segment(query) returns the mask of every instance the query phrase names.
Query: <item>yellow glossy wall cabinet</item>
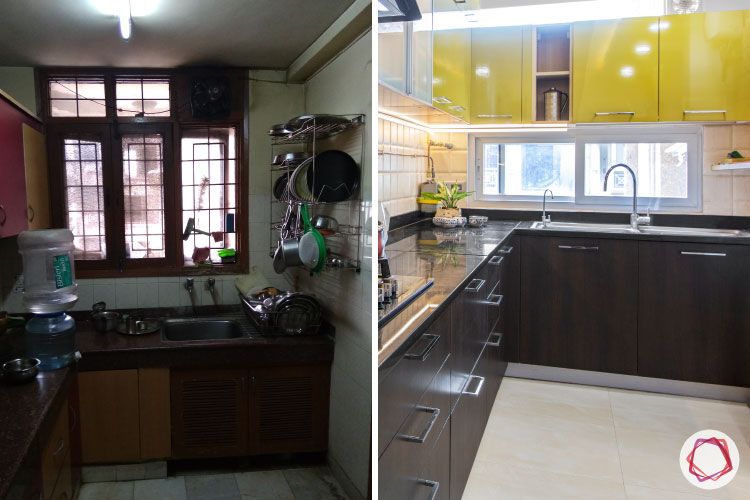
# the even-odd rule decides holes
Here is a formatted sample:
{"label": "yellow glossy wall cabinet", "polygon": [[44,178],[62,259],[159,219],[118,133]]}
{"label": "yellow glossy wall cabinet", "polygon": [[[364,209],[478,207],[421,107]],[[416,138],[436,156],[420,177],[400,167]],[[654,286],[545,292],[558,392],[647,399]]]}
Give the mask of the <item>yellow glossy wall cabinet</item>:
{"label": "yellow glossy wall cabinet", "polygon": [[665,121],[750,120],[750,11],[730,11],[684,15],[665,16],[661,18],[660,41],[660,120]]}
{"label": "yellow glossy wall cabinet", "polygon": [[479,28],[471,30],[471,88],[470,123],[522,123],[523,77],[523,27],[507,27],[505,28]]}
{"label": "yellow glossy wall cabinet", "polygon": [[435,31],[433,37],[433,105],[463,120],[467,120],[469,116],[469,95],[471,63],[471,32],[467,29]]}
{"label": "yellow glossy wall cabinet", "polygon": [[585,22],[574,23],[573,31],[573,122],[645,122],[658,120],[659,78],[659,35],[656,29],[658,17]]}

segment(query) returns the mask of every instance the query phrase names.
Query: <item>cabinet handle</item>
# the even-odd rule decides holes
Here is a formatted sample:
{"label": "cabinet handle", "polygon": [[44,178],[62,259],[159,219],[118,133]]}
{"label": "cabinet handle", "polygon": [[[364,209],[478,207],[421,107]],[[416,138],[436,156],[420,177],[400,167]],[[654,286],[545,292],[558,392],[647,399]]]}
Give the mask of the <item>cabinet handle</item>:
{"label": "cabinet handle", "polygon": [[603,116],[622,115],[626,115],[633,116],[637,113],[630,111],[613,111],[611,112],[595,112],[595,116]]}
{"label": "cabinet handle", "polygon": [[53,456],[57,456],[58,455],[62,452],[65,447],[65,442],[63,438],[60,438],[59,443],[57,449],[53,452]]}
{"label": "cabinet handle", "polygon": [[440,482],[431,480],[420,479],[418,484],[431,488],[431,492],[427,499],[428,500],[434,500],[437,496],[439,490]]}
{"label": "cabinet handle", "polygon": [[475,278],[470,283],[465,289],[465,291],[472,293],[476,293],[477,292],[484,286],[486,280]]}
{"label": "cabinet handle", "polygon": [[711,252],[698,252],[684,251],[680,251],[681,255],[690,256],[695,256],[718,257],[726,257],[727,253]]}
{"label": "cabinet handle", "polygon": [[497,118],[512,119],[513,115],[511,114],[478,114],[477,117],[480,118]]}
{"label": "cabinet handle", "polygon": [[514,249],[514,247],[512,246],[503,246],[499,251],[499,253],[506,255],[508,255],[512,253]]}
{"label": "cabinet handle", "polygon": [[76,409],[71,405],[69,405],[69,408],[72,415],[72,417],[71,421],[69,425],[69,432],[73,432],[78,422],[78,415]]}
{"label": "cabinet handle", "polygon": [[496,255],[491,258],[488,263],[491,265],[499,266],[502,262],[503,258],[502,256]]}
{"label": "cabinet handle", "polygon": [[401,435],[400,438],[406,441],[421,444],[426,441],[432,429],[440,414],[440,409],[431,407],[417,406],[415,411],[432,414],[425,428],[419,435]]}
{"label": "cabinet handle", "polygon": [[440,335],[428,334],[424,334],[422,338],[430,340],[427,345],[423,350],[423,351],[417,354],[415,353],[406,353],[404,357],[407,359],[414,360],[425,361],[440,339]]}
{"label": "cabinet handle", "polygon": [[[485,378],[477,375],[471,375],[466,385],[464,391],[461,392],[464,394],[474,396],[478,396],[481,392],[483,385],[485,381]],[[473,391],[469,391],[468,388],[472,380],[477,380],[479,381],[475,390]]]}
{"label": "cabinet handle", "polygon": [[725,110],[716,109],[714,110],[683,110],[683,114],[725,114],[728,112]]}
{"label": "cabinet handle", "polygon": [[504,299],[504,295],[500,294],[490,294],[485,302],[490,305],[496,306],[499,307]]}
{"label": "cabinet handle", "polygon": [[587,251],[596,252],[600,249],[599,248],[598,246],[590,246],[568,245],[558,245],[558,248],[564,250],[583,251]]}
{"label": "cabinet handle", "polygon": [[[485,345],[492,347],[500,347],[500,345],[502,341],[503,334],[501,333],[492,333],[489,338],[491,339],[486,342],[485,341]],[[497,340],[492,340],[495,339]]]}
{"label": "cabinet handle", "polygon": [[32,223],[35,217],[35,212],[32,206],[30,205],[28,205],[27,212],[28,221]]}
{"label": "cabinet handle", "polygon": [[2,217],[0,220],[0,226],[4,226],[7,220],[7,213],[4,206],[2,205],[0,205],[0,211],[2,215]]}
{"label": "cabinet handle", "polygon": [[451,104],[452,100],[444,96],[436,96],[432,98],[433,102],[440,104]]}

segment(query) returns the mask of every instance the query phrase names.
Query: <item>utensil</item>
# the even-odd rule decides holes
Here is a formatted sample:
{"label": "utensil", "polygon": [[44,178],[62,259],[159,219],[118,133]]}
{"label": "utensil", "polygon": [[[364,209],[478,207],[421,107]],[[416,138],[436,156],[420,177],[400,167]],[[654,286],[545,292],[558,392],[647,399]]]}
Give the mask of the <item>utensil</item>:
{"label": "utensil", "polygon": [[312,194],[307,187],[307,173],[313,164],[313,158],[310,158],[298,166],[294,171],[290,179],[289,186],[290,194],[297,200],[305,202],[314,202]]}
{"label": "utensil", "polygon": [[273,137],[286,137],[292,134],[294,131],[286,127],[286,124],[278,124],[272,126],[269,131],[268,134]]}
{"label": "utensil", "polygon": [[273,194],[274,198],[280,201],[288,201],[290,196],[288,189],[289,184],[289,180],[291,176],[291,172],[284,172],[275,182],[273,188]]}
{"label": "utensil", "polygon": [[292,166],[298,164],[311,157],[311,153],[303,152],[291,152],[293,153],[288,153],[276,155],[273,160],[271,165],[278,166]]}
{"label": "utensil", "polygon": [[159,331],[161,327],[161,322],[156,319],[143,319],[141,320],[131,315],[123,315],[121,320],[118,324],[116,330],[119,333],[127,335],[144,335],[153,333]]}
{"label": "utensil", "polygon": [[543,93],[544,99],[544,117],[545,121],[561,121],[569,102],[569,95],[562,91],[552,87]]}
{"label": "utensil", "polygon": [[119,313],[112,311],[106,311],[106,302],[101,301],[93,304],[91,318],[95,330],[99,332],[105,332],[113,330],[116,328],[120,315]]}
{"label": "utensil", "polygon": [[354,195],[359,186],[360,178],[360,170],[353,158],[345,152],[336,150],[329,150],[314,156],[314,169],[307,168],[305,172],[306,185],[311,195],[312,199],[321,202],[338,202],[347,200]]}
{"label": "utensil", "polygon": [[314,228],[318,230],[321,234],[325,235],[329,235],[333,234],[337,232],[339,228],[339,224],[337,220],[331,216],[321,215],[316,215],[312,220],[312,224]]}
{"label": "utensil", "polygon": [[297,133],[315,124],[316,129],[315,135],[317,139],[328,137],[337,133],[345,129],[351,124],[351,120],[340,116],[323,114],[315,115],[301,115],[290,120],[283,126],[287,129]]}
{"label": "utensil", "polygon": [[321,245],[319,240],[323,240],[322,236],[311,224],[308,210],[306,205],[301,205],[301,214],[305,232],[300,239],[299,251],[302,264],[310,270],[316,270],[321,259],[325,260],[325,242]]}
{"label": "utensil", "polygon": [[38,367],[40,363],[40,359],[32,358],[22,357],[8,361],[2,365],[2,372],[5,380],[14,383],[21,383],[28,382],[36,378],[39,370]]}

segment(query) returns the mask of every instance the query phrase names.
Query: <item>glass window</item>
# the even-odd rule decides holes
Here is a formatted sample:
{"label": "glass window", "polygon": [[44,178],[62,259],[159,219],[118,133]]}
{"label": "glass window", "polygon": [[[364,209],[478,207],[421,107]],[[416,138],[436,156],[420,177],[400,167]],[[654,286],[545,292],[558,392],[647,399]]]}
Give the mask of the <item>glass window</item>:
{"label": "glass window", "polygon": [[157,79],[131,78],[117,78],[115,85],[117,116],[137,116],[170,117],[170,95],[168,79]]}
{"label": "glass window", "polygon": [[89,77],[68,77],[63,79],[50,79],[49,84],[49,96],[50,116],[55,117],[106,117],[105,87],[103,78]]}
{"label": "glass window", "polygon": [[74,254],[76,259],[85,260],[97,260],[106,258],[106,227],[105,222],[102,171],[102,143],[76,139],[64,139],[65,190],[68,227],[74,235]]}
{"label": "glass window", "polygon": [[575,195],[575,145],[571,143],[515,143],[483,142],[482,147],[482,180],[481,191],[483,195],[492,196],[503,195],[507,196],[530,197],[541,196],[546,189],[552,189],[556,196],[571,197]]}
{"label": "glass window", "polygon": [[586,143],[584,147],[585,181],[585,196],[622,196],[633,197],[632,176],[623,168],[613,170],[609,176],[608,190],[604,191],[603,187],[606,171],[612,166],[623,162],[636,172],[639,197],[662,198],[688,198],[688,142],[660,142],[656,143]]}

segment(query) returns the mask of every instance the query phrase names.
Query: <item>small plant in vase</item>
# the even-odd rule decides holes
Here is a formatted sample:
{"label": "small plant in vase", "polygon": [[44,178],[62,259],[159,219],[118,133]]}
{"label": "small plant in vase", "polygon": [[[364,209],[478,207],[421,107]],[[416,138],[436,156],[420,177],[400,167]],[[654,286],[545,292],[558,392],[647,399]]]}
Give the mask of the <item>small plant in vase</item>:
{"label": "small plant in vase", "polygon": [[422,193],[422,197],[429,200],[440,202],[441,206],[437,208],[436,216],[446,218],[461,217],[461,210],[458,206],[458,202],[470,196],[474,192],[460,191],[460,184],[454,183],[449,186],[444,182],[437,180],[438,188],[437,193]]}

